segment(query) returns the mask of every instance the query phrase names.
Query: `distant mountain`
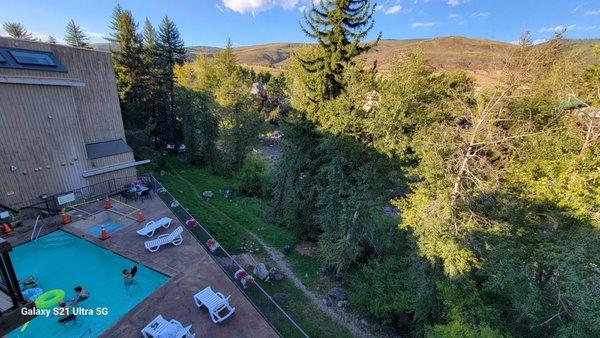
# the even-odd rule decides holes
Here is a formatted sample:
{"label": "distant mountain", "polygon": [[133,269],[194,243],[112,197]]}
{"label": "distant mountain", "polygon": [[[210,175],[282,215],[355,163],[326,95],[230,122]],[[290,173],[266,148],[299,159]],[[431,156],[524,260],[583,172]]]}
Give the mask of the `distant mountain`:
{"label": "distant mountain", "polygon": [[[400,59],[411,53],[422,50],[431,65],[439,69],[452,70],[458,69],[468,71],[479,83],[486,83],[501,67],[502,63],[517,46],[499,41],[451,36],[428,39],[396,40],[381,40],[377,47],[365,56],[369,64],[377,61],[378,69],[385,74],[394,60]],[[285,64],[290,59],[293,48],[303,45],[299,43],[272,43],[260,45],[233,47],[234,55],[239,63],[253,68],[257,71],[265,70],[277,73],[281,72]],[[567,46],[582,56],[582,63],[589,64],[593,59],[593,45],[600,43],[600,39],[591,39],[587,40],[567,40]],[[199,55],[211,57],[222,48],[206,46],[188,46],[188,59],[192,60]],[[95,49],[109,51],[108,43],[92,44]]]}

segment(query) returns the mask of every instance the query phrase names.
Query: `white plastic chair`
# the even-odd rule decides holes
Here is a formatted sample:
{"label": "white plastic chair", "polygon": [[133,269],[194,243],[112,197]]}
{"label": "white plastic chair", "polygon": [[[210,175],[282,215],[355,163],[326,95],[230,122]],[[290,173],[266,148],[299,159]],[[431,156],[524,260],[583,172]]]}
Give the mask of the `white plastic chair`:
{"label": "white plastic chair", "polygon": [[[235,312],[235,308],[231,307],[228,301],[230,296],[226,297],[219,292],[214,292],[209,285],[208,287],[194,295],[194,300],[196,304],[199,308],[205,305],[211,317],[211,320],[216,324],[221,322],[231,316]],[[226,314],[222,316],[219,314],[226,309]]]}
{"label": "white plastic chair", "polygon": [[173,319],[173,320],[168,321],[163,318],[162,315],[159,315],[151,321],[148,325],[141,330],[143,337],[148,338],[172,337],[177,338],[194,338],[195,334],[191,333],[191,325],[185,327],[178,321]]}
{"label": "white plastic chair", "polygon": [[155,239],[145,242],[145,248],[151,252],[155,252],[159,250],[161,246],[170,243],[176,246],[182,244],[183,240],[182,235],[183,229],[180,225],[174,231],[168,234],[164,234],[159,236]]}
{"label": "white plastic chair", "polygon": [[172,219],[168,217],[164,217],[156,221],[151,221],[147,223],[144,227],[136,231],[139,235],[148,237],[152,237],[157,229],[161,227],[162,227],[166,229],[171,225]]}

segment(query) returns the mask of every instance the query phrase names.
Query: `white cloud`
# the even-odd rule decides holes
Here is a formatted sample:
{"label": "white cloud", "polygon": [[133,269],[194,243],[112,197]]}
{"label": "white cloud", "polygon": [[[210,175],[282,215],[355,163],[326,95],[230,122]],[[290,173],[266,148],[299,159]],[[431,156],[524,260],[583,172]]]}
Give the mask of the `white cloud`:
{"label": "white cloud", "polygon": [[541,27],[540,32],[552,32],[559,33],[574,29],[577,26],[575,25],[570,25],[566,26],[562,25],[557,25],[559,26],[542,28]]}
{"label": "white cloud", "polygon": [[399,5],[394,5],[394,6],[387,8],[384,13],[387,14],[395,14],[399,12],[403,8]]}
{"label": "white cloud", "polygon": [[307,8],[307,6],[303,5],[301,6],[299,6],[298,9],[300,12],[304,13]]}
{"label": "white cloud", "polygon": [[471,14],[471,17],[478,18],[482,18],[480,19],[486,18],[491,14],[488,12],[476,12]]}
{"label": "white cloud", "polygon": [[462,4],[469,2],[471,0],[447,0],[447,4],[453,7]]}
{"label": "white cloud", "polygon": [[584,3],[577,5],[573,10],[573,12],[576,12],[588,3]]}
{"label": "white cloud", "polygon": [[220,3],[215,3],[215,8],[222,13],[225,13],[225,10],[218,4]]}
{"label": "white cloud", "polygon": [[459,15],[457,14],[449,14],[448,17],[449,18],[451,19],[459,17]]}
{"label": "white cloud", "polygon": [[592,10],[591,11],[587,11],[586,10],[585,15],[596,15],[600,14],[600,10]]}
{"label": "white cloud", "polygon": [[385,7],[382,5],[377,5],[375,8],[375,10],[379,11],[383,9]]}
{"label": "white cloud", "polygon": [[244,14],[248,12],[253,14],[262,11],[270,9],[274,7],[280,7],[284,9],[289,10],[293,8],[298,4],[299,0],[222,0],[224,6],[236,12]]}
{"label": "white cloud", "polygon": [[509,41],[509,43],[515,45],[519,45],[521,43],[520,40],[511,40],[513,41]]}
{"label": "white cloud", "polygon": [[532,42],[535,46],[536,45],[547,42],[547,39],[537,39]]}
{"label": "white cloud", "polygon": [[410,27],[414,28],[427,27],[431,27],[437,24],[435,23],[437,22],[416,22],[410,25],[412,26]]}
{"label": "white cloud", "polygon": [[577,26],[573,29],[582,30],[594,30],[598,27],[596,26]]}

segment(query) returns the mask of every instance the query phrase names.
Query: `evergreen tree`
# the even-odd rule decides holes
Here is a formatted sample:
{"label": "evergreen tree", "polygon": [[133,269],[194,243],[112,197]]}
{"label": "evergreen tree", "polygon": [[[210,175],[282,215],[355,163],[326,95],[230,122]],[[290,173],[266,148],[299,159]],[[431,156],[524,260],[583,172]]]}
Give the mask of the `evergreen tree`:
{"label": "evergreen tree", "polygon": [[78,47],[89,48],[89,37],[87,37],[79,25],[78,25],[71,19],[68,23],[66,29],[68,34],[65,36],[65,40],[68,45]]}
{"label": "evergreen tree", "polygon": [[51,34],[49,37],[48,35],[47,42],[47,43],[54,44],[58,43],[57,42],[57,41]]}
{"label": "evergreen tree", "polygon": [[162,20],[156,40],[157,65],[160,69],[157,79],[158,91],[155,100],[158,109],[157,124],[157,134],[159,143],[172,142],[176,141],[177,134],[179,127],[177,124],[176,113],[177,107],[175,99],[174,66],[182,64],[185,58],[185,52],[184,43],[175,24],[166,16]]}
{"label": "evergreen tree", "polygon": [[313,5],[310,11],[305,12],[306,25],[302,25],[302,30],[307,36],[316,40],[324,52],[315,57],[301,60],[303,68],[310,73],[320,73],[317,83],[306,83],[312,92],[312,100],[320,98],[328,99],[337,97],[344,89],[343,71],[346,66],[353,63],[356,56],[365,53],[375,46],[380,39],[381,33],[373,43],[367,44],[362,42],[374,25],[373,16],[375,6],[371,4],[370,0],[321,0],[318,5]]}
{"label": "evergreen tree", "polygon": [[137,31],[138,26],[133,17],[131,12],[123,9],[118,5],[114,10],[111,25],[112,31],[111,38],[116,44],[116,47],[111,49],[116,76],[117,86],[121,102],[130,105],[134,105],[138,108],[143,106],[145,95],[146,97],[145,88],[143,82],[145,68],[143,60],[143,45],[142,37]]}
{"label": "evergreen tree", "polygon": [[31,40],[35,40],[32,34],[33,33],[28,32],[21,23],[15,22],[7,22],[3,23],[3,28],[9,36],[16,39]]}
{"label": "evergreen tree", "polygon": [[145,67],[143,81],[145,87],[144,98],[144,108],[149,115],[152,121],[156,121],[158,117],[158,111],[154,96],[157,94],[159,86],[157,80],[161,73],[161,69],[158,63],[158,58],[156,42],[157,35],[154,28],[148,19],[146,19],[144,24],[143,39],[144,43],[143,56],[143,63]]}

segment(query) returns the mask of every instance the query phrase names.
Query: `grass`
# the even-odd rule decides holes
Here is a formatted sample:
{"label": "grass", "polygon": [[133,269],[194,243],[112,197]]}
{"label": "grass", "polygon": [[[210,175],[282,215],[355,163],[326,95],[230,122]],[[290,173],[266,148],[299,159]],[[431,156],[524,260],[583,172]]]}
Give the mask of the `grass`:
{"label": "grass", "polygon": [[[269,266],[274,265],[262,247],[248,235],[247,230],[256,234],[264,241],[276,249],[282,249],[285,244],[296,245],[297,241],[293,235],[285,229],[270,223],[264,218],[269,203],[262,198],[234,197],[228,200],[220,195],[219,189],[234,187],[234,180],[213,175],[208,171],[188,164],[182,157],[170,156],[167,161],[169,168],[167,175],[156,177],[174,196],[211,234],[232,255],[252,250],[254,255],[262,260]],[[347,337],[352,335],[348,331],[321,311],[315,308],[309,299],[288,279],[276,284],[262,281],[261,285],[271,296],[279,292],[287,294],[290,300],[281,307],[311,336],[336,337]],[[318,272],[319,262],[317,257],[303,256],[294,251],[286,257],[293,270],[306,286],[314,292],[321,294],[329,290],[332,285],[329,281],[322,281]],[[209,200],[197,197],[207,190],[214,192],[214,197]]]}

